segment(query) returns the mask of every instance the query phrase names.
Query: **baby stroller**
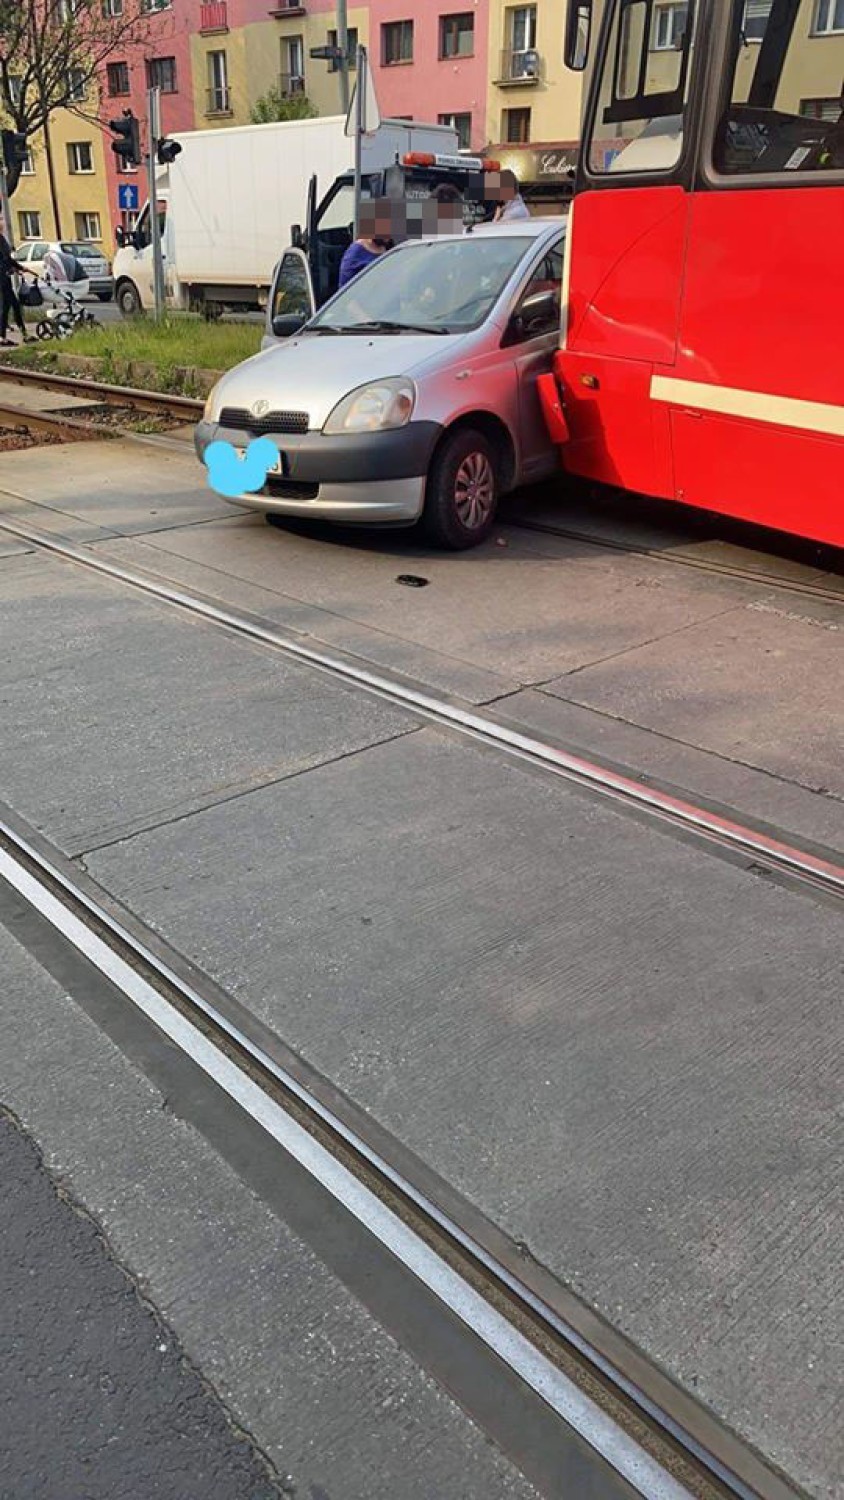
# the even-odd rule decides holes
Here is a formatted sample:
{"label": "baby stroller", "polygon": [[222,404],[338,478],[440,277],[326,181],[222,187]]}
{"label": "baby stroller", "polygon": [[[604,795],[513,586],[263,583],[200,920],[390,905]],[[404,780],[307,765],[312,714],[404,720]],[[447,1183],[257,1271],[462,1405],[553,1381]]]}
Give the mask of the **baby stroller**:
{"label": "baby stroller", "polygon": [[71,283],[53,282],[46,278],[34,276],[32,287],[22,287],[20,299],[23,306],[34,307],[46,306],[48,310],[35,326],[35,333],[40,340],[68,338],[77,328],[101,326],[96,318],[77,299],[87,292],[89,284],[87,280]]}

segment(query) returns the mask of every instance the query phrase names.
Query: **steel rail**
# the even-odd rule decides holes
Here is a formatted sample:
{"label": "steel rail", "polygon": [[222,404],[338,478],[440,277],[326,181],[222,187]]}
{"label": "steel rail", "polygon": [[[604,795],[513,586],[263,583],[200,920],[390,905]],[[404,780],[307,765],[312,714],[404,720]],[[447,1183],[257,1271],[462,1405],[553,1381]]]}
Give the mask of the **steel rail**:
{"label": "steel rail", "polygon": [[[0,875],[113,983],[119,990],[211,1076],[429,1288],[645,1500],[691,1500],[701,1470],[719,1494],[741,1500],[800,1500],[800,1493],[678,1387],[673,1392],[679,1412],[694,1416],[703,1438],[618,1371],[526,1284],[344,1121],[240,1024],[202,991],[201,978],[192,984],[89,893],[92,882],[43,849],[43,841],[0,813]],[[548,1353],[547,1340],[611,1393],[610,1410],[595,1401]],[[613,1392],[643,1420],[658,1449],[644,1448],[611,1413]],[[495,1288],[540,1332],[542,1348],[496,1305]],[[281,1104],[264,1089],[264,1102],[255,1099],[255,1070],[281,1092]],[[665,1376],[638,1356],[662,1393],[673,1390]],[[283,1105],[285,1097],[298,1105],[309,1125],[304,1129]],[[337,1142],[356,1166],[352,1171],[336,1157]],[[281,1125],[266,1118],[270,1105],[286,1117]],[[428,1230],[420,1237],[412,1222],[414,1213]],[[718,1455],[722,1438],[734,1467]],[[686,1468],[684,1479],[675,1473],[678,1453]],[[221,1061],[208,1066],[208,1044]],[[450,1250],[445,1259],[436,1244],[444,1239]],[[245,1073],[239,1055],[252,1067]],[[494,1294],[491,1302],[478,1285]],[[402,1203],[413,1211],[409,1221]],[[374,1178],[376,1191],[365,1185]]]}
{"label": "steel rail", "polygon": [[13,432],[27,431],[32,432],[43,432],[59,437],[67,436],[73,439],[96,436],[114,438],[122,436],[120,429],[63,414],[44,412],[0,402],[0,429]]}
{"label": "steel rail", "polygon": [[62,375],[9,364],[0,364],[0,379],[75,396],[89,395],[99,403],[121,406],[130,406],[174,416],[182,416],[187,423],[202,416],[203,402],[194,398],[105,383],[88,378]]}
{"label": "steel rail", "polygon": [[8,517],[0,517],[0,527],[31,545],[137,589],[150,596],[273,649],[290,658],[363,689],[426,720],[448,728],[650,817],[775,872],[840,899],[844,896],[844,866],[838,858],[791,844],[787,839],[644,782],[598,762],[567,751],[473,709],[463,707],[414,686],[352,662],[282,632],[259,617],[243,613],[106,558],[59,536],[47,535]]}
{"label": "steel rail", "polygon": [[548,522],[538,522],[508,514],[501,517],[501,523],[514,530],[544,534],[634,556],[640,556],[654,562],[692,568],[718,576],[729,577],[743,582],[775,588],[844,607],[844,577],[840,589],[797,579],[791,579],[763,569],[744,568],[736,564],[663,550],[620,538],[614,538],[581,531],[577,528]]}

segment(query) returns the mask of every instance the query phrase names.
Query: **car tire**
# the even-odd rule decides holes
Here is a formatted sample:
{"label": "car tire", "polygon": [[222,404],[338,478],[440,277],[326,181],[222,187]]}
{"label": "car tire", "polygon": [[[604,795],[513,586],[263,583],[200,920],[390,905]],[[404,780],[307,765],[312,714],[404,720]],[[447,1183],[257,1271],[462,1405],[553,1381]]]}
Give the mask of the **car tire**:
{"label": "car tire", "polygon": [[142,308],[140,297],[137,289],[131,281],[125,281],[120,284],[117,290],[117,301],[121,314],[125,317],[131,317],[140,315]]}
{"label": "car tire", "polygon": [[462,550],[477,545],[488,535],[495,521],[499,492],[496,446],[481,432],[470,428],[460,428],[445,437],[434,456],[428,479],[422,521],[422,530],[427,539],[438,547],[450,550]]}

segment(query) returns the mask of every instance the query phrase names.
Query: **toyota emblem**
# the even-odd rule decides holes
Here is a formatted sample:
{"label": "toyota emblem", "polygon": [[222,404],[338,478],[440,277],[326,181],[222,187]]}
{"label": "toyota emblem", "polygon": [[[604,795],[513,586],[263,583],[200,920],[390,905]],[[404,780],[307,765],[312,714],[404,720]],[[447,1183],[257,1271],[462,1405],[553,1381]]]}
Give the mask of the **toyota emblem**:
{"label": "toyota emblem", "polygon": [[268,412],[270,404],[268,400],[259,400],[252,405],[251,410],[253,416],[260,417],[264,415]]}

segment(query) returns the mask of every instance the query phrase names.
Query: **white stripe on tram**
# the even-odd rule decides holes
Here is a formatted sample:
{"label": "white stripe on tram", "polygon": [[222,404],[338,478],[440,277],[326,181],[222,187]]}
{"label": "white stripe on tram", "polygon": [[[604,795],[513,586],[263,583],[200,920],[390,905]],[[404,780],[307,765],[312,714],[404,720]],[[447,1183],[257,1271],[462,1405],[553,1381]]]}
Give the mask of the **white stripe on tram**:
{"label": "white stripe on tram", "polygon": [[829,404],[660,375],[652,375],[650,393],[653,400],[691,407],[702,410],[844,438],[844,405]]}

